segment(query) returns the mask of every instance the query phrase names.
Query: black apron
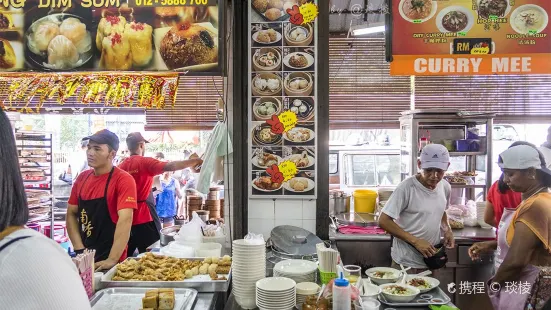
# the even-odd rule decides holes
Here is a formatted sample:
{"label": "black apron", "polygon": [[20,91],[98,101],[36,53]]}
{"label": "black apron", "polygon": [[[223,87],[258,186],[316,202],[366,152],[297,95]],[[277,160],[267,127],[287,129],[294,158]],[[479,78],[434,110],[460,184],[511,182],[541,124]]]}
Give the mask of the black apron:
{"label": "black apron", "polygon": [[103,197],[94,199],[86,200],[82,200],[80,193],[86,182],[89,177],[93,172],[88,174],[81,187],[78,197],[78,219],[80,235],[85,248],[95,250],[95,261],[98,262],[107,259],[113,245],[116,225],[112,220],[108,209],[107,196],[107,192],[114,168],[110,172],[106,184]]}
{"label": "black apron", "polygon": [[148,197],[147,197],[145,201],[138,201],[138,203],[145,202],[149,209],[150,213],[151,216],[155,225],[156,229],[159,233],[160,235],[160,231],[162,228],[161,222],[156,210],[156,204],[155,199],[153,195],[153,192],[150,192]]}

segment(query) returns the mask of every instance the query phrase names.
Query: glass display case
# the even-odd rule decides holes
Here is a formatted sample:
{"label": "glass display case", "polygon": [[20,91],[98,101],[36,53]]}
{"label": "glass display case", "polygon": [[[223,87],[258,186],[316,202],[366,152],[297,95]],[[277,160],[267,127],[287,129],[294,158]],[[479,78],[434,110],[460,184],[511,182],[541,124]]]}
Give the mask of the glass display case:
{"label": "glass display case", "polygon": [[485,200],[487,192],[492,183],[492,133],[494,114],[444,110],[410,110],[402,113],[400,120],[401,142],[400,156],[401,166],[401,176],[402,180],[418,172],[418,160],[421,148],[430,143],[442,144],[449,150],[451,159],[450,167],[446,174],[446,178],[452,186],[452,204],[462,204],[467,200]]}

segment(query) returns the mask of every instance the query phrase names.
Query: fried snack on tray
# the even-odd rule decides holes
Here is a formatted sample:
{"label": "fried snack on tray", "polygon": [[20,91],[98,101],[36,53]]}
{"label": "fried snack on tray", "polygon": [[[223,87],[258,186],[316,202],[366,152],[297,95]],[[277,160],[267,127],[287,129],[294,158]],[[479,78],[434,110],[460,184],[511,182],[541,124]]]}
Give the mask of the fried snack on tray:
{"label": "fried snack on tray", "polygon": [[190,278],[193,269],[201,266],[204,262],[187,260],[155,255],[151,253],[147,253],[142,258],[135,260],[131,259],[117,265],[117,270],[115,276],[113,277],[113,281],[182,281],[187,278]]}

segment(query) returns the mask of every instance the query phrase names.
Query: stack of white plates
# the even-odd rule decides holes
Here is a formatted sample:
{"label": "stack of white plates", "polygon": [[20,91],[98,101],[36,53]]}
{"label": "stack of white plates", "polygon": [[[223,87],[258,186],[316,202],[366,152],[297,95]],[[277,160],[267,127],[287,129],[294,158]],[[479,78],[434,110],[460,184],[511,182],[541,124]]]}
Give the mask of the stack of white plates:
{"label": "stack of white plates", "polygon": [[256,244],[252,244],[248,241],[241,239],[233,241],[232,252],[232,291],[235,297],[236,302],[244,309],[254,309],[257,307],[256,302],[256,290],[255,285],[258,280],[265,278],[266,270],[266,254],[264,241]]}
{"label": "stack of white plates", "polygon": [[285,260],[277,263],[274,267],[273,271],[274,277],[284,277],[289,278],[293,280],[297,283],[308,282],[316,282],[317,267],[317,263],[309,261],[296,259],[294,260]]}
{"label": "stack of white plates", "polygon": [[297,308],[301,310],[301,305],[304,304],[307,298],[312,295],[316,296],[318,295],[321,288],[318,284],[311,282],[304,282],[302,283],[297,283],[296,288],[296,300]]}
{"label": "stack of white plates", "polygon": [[270,278],[267,278],[260,280],[256,283],[256,302],[260,310],[289,310],[294,309],[296,302],[296,283],[291,279],[280,277],[274,277]]}
{"label": "stack of white plates", "polygon": [[486,207],[486,203],[485,201],[483,202],[478,202],[476,203],[477,207],[477,222],[482,228],[489,229],[493,227],[485,223],[484,218],[485,211]]}

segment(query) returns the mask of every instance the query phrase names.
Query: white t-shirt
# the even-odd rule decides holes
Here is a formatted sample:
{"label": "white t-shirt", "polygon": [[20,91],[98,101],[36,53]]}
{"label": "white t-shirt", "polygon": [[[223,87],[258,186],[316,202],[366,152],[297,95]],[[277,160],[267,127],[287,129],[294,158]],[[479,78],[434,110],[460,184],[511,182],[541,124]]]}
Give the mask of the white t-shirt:
{"label": "white t-shirt", "polygon": [[19,240],[9,245],[0,252],[0,303],[2,309],[14,309],[37,310],[47,309],[66,310],[72,310],[77,309],[82,310],[91,309],[90,303],[75,265],[63,248],[54,241],[31,229],[23,229],[12,233],[0,241],[0,247],[16,237],[31,236],[25,239]]}
{"label": "white t-shirt", "polygon": [[[449,204],[449,199],[451,191],[451,186],[447,181],[442,180],[433,191],[423,186],[414,175],[400,183],[389,199],[382,211],[384,213],[395,220],[397,224],[405,231],[416,237],[424,240],[434,245],[439,244],[441,237],[440,232],[441,220],[443,215]],[[407,267],[418,268],[427,268],[422,256],[413,246],[398,238],[394,238],[391,253],[392,258],[396,263],[401,264]]]}

